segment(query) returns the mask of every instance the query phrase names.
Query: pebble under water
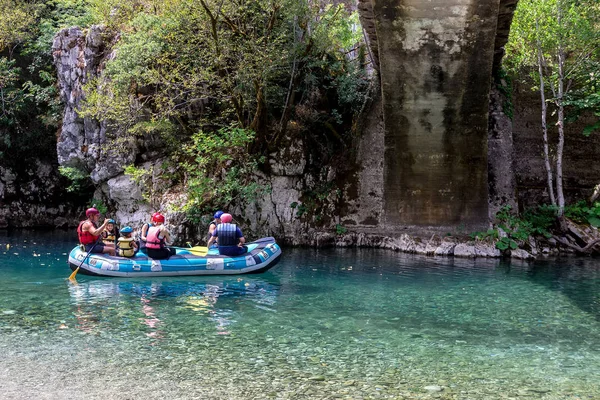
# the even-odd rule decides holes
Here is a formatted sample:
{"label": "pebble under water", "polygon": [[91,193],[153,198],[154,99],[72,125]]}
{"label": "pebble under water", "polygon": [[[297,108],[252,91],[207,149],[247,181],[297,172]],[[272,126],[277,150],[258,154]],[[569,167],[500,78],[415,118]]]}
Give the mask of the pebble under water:
{"label": "pebble under water", "polygon": [[600,399],[600,260],[589,258],[562,258],[530,263],[479,259],[428,258],[372,249],[283,249],[283,259],[272,271],[258,275],[127,279],[101,278],[78,275],[76,284],[69,283],[66,256],[74,244],[74,234],[62,232],[25,232],[1,233],[0,239],[0,399],[368,399],[372,398],[411,399]]}

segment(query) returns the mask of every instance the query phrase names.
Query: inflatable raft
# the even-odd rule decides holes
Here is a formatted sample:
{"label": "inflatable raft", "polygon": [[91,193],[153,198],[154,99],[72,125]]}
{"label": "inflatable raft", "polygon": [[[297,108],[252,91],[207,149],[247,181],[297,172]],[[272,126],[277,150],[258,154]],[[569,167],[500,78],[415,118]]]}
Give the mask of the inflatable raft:
{"label": "inflatable raft", "polygon": [[133,257],[125,257],[111,256],[104,254],[91,254],[86,258],[87,252],[81,250],[80,246],[75,247],[70,253],[68,259],[69,267],[73,270],[80,266],[79,273],[98,276],[129,277],[202,275],[218,275],[260,273],[269,269],[276,264],[281,256],[281,250],[273,237],[268,237],[247,244],[248,252],[236,257],[218,255],[218,250],[212,249],[205,255],[200,255],[191,249],[177,248],[177,253],[168,259],[156,260],[148,257],[145,253],[139,252]]}

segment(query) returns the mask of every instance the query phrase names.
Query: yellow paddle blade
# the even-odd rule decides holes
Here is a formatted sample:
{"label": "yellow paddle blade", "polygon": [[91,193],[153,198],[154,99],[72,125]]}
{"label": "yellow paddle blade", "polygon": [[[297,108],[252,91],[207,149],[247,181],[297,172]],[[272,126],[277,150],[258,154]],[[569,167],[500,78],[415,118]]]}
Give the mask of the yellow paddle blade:
{"label": "yellow paddle blade", "polygon": [[208,248],[207,247],[199,246],[195,246],[188,249],[190,251],[203,252],[207,252],[208,250]]}
{"label": "yellow paddle blade", "polygon": [[72,281],[76,281],[75,280],[76,275],[79,270],[79,267],[77,267],[72,273],[69,277],[68,279]]}
{"label": "yellow paddle blade", "polygon": [[194,250],[193,248],[187,249],[191,254],[198,256],[206,256],[208,251],[207,252],[206,246],[203,251],[201,250]]}

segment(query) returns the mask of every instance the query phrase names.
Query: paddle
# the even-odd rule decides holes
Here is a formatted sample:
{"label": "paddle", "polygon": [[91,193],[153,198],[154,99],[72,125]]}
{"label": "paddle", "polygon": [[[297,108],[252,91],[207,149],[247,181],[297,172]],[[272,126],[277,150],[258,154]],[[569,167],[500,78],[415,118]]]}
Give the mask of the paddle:
{"label": "paddle", "polygon": [[206,256],[208,251],[207,247],[200,246],[188,247],[190,248],[183,247],[169,246],[176,249],[184,250],[188,251],[194,255],[201,256]]}
{"label": "paddle", "polygon": [[89,256],[92,252],[93,250],[100,241],[102,241],[102,237],[101,234],[96,242],[90,249],[87,253],[87,254],[76,269],[75,269],[69,277],[68,279],[72,281],[76,280],[75,279],[76,274],[77,274],[81,266]]}

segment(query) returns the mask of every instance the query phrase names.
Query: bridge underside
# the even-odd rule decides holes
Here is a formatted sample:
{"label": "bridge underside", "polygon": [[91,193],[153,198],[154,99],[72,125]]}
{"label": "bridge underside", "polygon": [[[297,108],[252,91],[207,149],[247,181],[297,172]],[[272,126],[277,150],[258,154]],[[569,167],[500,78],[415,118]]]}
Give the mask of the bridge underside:
{"label": "bridge underside", "polygon": [[493,67],[501,58],[501,48],[505,43],[516,0],[360,0],[359,10],[380,75],[385,131],[384,174],[384,222],[387,227],[426,226],[477,228],[488,225],[488,172],[487,147],[489,94]]}

